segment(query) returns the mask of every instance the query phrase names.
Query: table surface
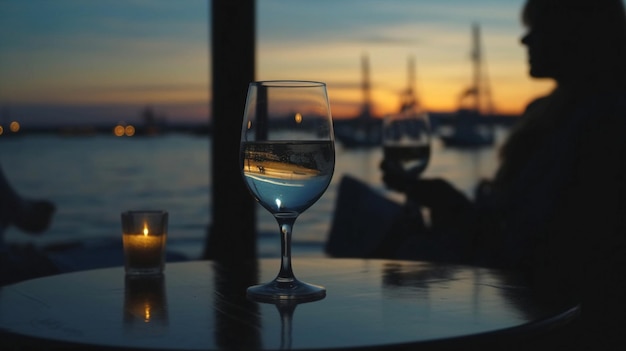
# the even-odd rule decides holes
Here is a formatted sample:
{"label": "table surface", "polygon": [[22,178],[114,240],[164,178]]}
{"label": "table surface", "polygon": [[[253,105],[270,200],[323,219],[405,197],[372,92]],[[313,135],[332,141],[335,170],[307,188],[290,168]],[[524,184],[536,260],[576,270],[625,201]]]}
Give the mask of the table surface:
{"label": "table surface", "polygon": [[327,287],[327,296],[322,300],[298,304],[272,304],[249,301],[244,293],[247,286],[273,279],[279,268],[279,259],[261,259],[250,265],[198,261],[168,264],[162,278],[127,279],[122,267],[77,272],[36,279],[0,288],[0,340],[9,343],[45,341],[47,346],[72,344],[159,350],[203,350],[226,349],[265,350],[296,349],[335,349],[365,347],[432,345],[443,342],[474,340],[495,335],[513,335],[538,330],[571,320],[578,308],[542,303],[514,273],[477,267],[413,261],[315,258],[311,259],[294,259],[294,271],[299,279]]}

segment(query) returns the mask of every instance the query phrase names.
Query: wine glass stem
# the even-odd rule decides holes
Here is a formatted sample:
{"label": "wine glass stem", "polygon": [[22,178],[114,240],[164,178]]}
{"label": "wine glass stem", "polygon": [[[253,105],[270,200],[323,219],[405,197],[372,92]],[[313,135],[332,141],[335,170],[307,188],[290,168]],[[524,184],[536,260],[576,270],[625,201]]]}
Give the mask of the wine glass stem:
{"label": "wine glass stem", "polygon": [[277,217],[277,223],[278,221],[281,237],[281,264],[280,271],[278,275],[277,279],[283,281],[292,281],[296,279],[293,273],[291,259],[291,249],[292,229],[296,219],[296,217]]}

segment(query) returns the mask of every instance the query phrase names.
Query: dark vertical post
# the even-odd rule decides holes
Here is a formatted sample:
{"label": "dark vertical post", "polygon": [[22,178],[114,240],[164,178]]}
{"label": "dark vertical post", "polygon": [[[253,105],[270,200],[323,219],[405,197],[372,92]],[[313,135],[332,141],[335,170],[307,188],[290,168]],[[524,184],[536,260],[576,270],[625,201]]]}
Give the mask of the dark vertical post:
{"label": "dark vertical post", "polygon": [[212,222],[209,230],[203,255],[205,259],[256,258],[256,234],[255,204],[242,179],[239,163],[239,143],[243,113],[248,85],[255,77],[255,0],[211,0],[212,78],[212,141]]}

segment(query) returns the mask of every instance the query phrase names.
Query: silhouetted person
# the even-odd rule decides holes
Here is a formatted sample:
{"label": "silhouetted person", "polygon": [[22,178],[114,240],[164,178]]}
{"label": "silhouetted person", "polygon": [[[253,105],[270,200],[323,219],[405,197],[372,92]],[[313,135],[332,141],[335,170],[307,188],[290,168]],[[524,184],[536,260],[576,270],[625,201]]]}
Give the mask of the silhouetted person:
{"label": "silhouetted person", "polygon": [[431,236],[439,238],[438,250],[464,261],[523,270],[529,273],[538,288],[557,299],[581,302],[581,329],[570,334],[573,343],[599,349],[613,342],[622,343],[617,348],[623,347],[626,324],[626,16],[622,0],[528,0],[523,10],[522,19],[528,30],[521,42],[527,47],[531,77],[553,79],[557,86],[550,94],[531,102],[500,151],[500,166],[492,181],[483,181],[478,187],[472,202],[443,179],[411,179],[392,161],[384,160],[381,166],[384,172],[383,179],[389,188],[404,192],[430,209],[432,216]]}
{"label": "silhouetted person", "polygon": [[58,272],[53,264],[43,255],[33,248],[11,248],[4,241],[4,230],[10,226],[14,226],[26,233],[35,235],[43,233],[50,226],[55,209],[54,204],[46,200],[37,200],[25,198],[18,193],[9,183],[4,174],[0,165],[0,285],[6,284],[26,279]]}

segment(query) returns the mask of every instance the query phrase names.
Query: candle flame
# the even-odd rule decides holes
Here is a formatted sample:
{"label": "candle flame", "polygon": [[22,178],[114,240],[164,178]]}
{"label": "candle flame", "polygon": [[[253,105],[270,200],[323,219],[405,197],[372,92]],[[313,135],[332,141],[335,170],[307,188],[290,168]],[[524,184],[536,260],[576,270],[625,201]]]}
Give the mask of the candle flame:
{"label": "candle flame", "polygon": [[143,232],[144,236],[147,236],[149,232],[147,225],[148,224],[144,224],[144,227]]}

